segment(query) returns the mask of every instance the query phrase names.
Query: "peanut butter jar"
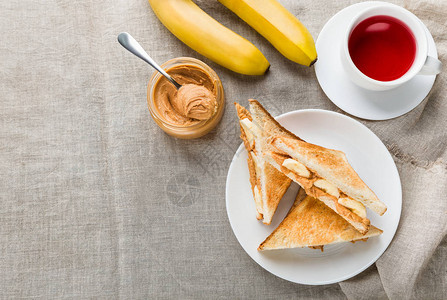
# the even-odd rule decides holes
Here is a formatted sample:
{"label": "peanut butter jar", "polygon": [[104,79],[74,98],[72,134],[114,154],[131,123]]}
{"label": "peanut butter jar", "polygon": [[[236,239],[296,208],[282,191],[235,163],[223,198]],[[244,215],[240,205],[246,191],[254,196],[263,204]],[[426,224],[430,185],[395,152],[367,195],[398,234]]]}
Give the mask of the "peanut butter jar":
{"label": "peanut butter jar", "polygon": [[225,100],[223,86],[217,74],[207,65],[201,61],[193,58],[185,57],[180,57],[169,60],[160,66],[183,87],[178,91],[167,79],[158,72],[154,72],[149,81],[147,91],[147,97],[148,107],[151,115],[160,128],[170,135],[182,139],[191,139],[200,137],[211,131],[220,121],[224,111]]}

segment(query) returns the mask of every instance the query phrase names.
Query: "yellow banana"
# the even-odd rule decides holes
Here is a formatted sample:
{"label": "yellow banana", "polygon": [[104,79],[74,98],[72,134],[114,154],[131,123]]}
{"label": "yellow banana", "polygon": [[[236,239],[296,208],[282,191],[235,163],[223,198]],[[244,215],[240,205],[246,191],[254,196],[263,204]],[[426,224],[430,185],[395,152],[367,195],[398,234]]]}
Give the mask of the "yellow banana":
{"label": "yellow banana", "polygon": [[305,26],[276,0],[217,0],[232,11],[263,36],[283,55],[287,58],[295,62],[303,65],[310,66],[316,61],[317,55],[314,40]]}
{"label": "yellow banana", "polygon": [[194,50],[207,57],[217,63],[235,72],[248,75],[263,75],[269,67],[269,63],[263,54],[250,42],[221,24],[207,14],[190,0],[149,0],[149,3],[157,16],[167,29],[183,42]]}

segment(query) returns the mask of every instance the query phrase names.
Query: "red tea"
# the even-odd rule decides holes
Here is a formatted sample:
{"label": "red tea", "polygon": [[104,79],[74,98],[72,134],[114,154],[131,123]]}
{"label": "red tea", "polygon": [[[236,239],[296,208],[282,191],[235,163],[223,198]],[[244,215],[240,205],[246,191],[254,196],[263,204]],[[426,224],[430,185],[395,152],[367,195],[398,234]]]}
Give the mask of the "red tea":
{"label": "red tea", "polygon": [[416,54],[416,41],[410,29],[401,21],[392,17],[383,15],[379,15],[365,19],[356,26],[349,37],[348,46],[350,55],[352,60],[358,69],[367,76],[373,79],[381,81],[390,81],[398,79],[406,73],[412,65]]}

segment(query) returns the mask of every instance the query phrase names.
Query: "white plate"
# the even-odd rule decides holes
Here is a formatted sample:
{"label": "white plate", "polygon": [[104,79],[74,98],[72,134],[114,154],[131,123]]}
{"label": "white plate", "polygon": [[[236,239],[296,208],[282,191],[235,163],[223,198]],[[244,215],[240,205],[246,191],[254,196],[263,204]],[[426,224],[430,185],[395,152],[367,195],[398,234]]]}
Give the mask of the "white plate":
{"label": "white plate", "polygon": [[[342,10],[335,15],[325,24],[318,37],[316,44],[318,56],[318,60],[315,66],[315,70],[318,81],[321,87],[329,99],[341,109],[350,114],[364,119],[375,120],[382,120],[394,118],[402,115],[410,111],[423,101],[433,86],[436,76],[434,75],[418,75],[408,82],[401,86],[395,89],[387,91],[370,91],[359,87],[352,82],[345,72],[342,66],[340,57],[342,48],[341,43],[346,28],[353,17],[363,9],[379,4],[387,4],[393,6],[394,4],[382,2],[365,2],[352,5]],[[423,25],[426,30],[428,39],[428,51],[429,55],[436,58],[438,57],[436,47],[433,38],[427,28]]]}
{"label": "white plate", "polygon": [[400,178],[394,162],[390,154],[378,137],[365,126],[349,117],[330,111],[311,109],[289,112],[276,118],[285,127],[307,141],[316,144],[345,152],[351,165],[365,182],[387,206],[388,210],[383,216],[379,216],[368,210],[368,216],[372,224],[384,231],[381,236],[370,238],[367,242],[347,243],[325,246],[324,252],[306,248],[267,251],[258,252],[257,247],[282,221],[294,201],[298,188],[294,182],[281,201],[271,225],[267,226],[256,219],[254,202],[250,186],[247,162],[247,153],[243,145],[240,146],[232,160],[227,177],[226,188],[226,207],[231,226],[238,241],[250,257],[266,270],[279,277],[296,283],[317,285],[334,283],[345,280],[361,272],[376,261],[390,244],[399,223],[402,202]]}

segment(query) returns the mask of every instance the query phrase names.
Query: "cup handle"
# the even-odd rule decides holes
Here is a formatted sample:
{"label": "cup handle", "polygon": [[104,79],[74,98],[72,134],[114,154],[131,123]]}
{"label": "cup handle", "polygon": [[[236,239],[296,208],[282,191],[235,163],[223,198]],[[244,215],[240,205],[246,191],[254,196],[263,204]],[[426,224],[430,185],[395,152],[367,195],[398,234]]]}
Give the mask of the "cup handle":
{"label": "cup handle", "polygon": [[442,64],[439,60],[430,56],[427,56],[425,63],[418,74],[425,75],[435,75],[440,73],[441,72]]}

